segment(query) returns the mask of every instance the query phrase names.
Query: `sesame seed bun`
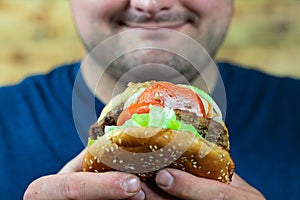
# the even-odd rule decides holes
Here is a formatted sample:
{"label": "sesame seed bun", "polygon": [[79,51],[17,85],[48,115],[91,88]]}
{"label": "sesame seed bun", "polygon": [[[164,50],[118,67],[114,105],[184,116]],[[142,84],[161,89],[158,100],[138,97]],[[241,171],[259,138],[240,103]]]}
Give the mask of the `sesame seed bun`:
{"label": "sesame seed bun", "polygon": [[[213,118],[207,117],[198,117],[193,113],[182,111],[176,111],[176,115],[178,119],[183,120],[197,126],[197,130],[202,131],[201,136],[191,132],[175,130],[165,128],[147,127],[130,127],[114,129],[104,134],[104,126],[111,125],[115,125],[118,117],[123,110],[127,100],[144,88],[151,86],[154,82],[145,82],[147,83],[131,84],[126,90],[111,101],[103,111],[97,122],[90,128],[90,138],[94,141],[89,146],[82,163],[83,171],[96,172],[102,172],[114,170],[127,172],[135,174],[140,177],[142,181],[148,182],[152,181],[156,172],[163,168],[169,167],[179,169],[190,173],[196,176],[212,179],[228,184],[231,180],[235,167],[235,165],[230,155],[229,150],[228,131],[223,121],[217,121]],[[217,113],[210,116],[217,116]]]}
{"label": "sesame seed bun", "polygon": [[235,166],[230,156],[229,152],[222,147],[207,141],[204,138],[198,137],[189,132],[182,132],[169,129],[151,128],[132,127],[121,130],[112,131],[98,139],[89,147],[87,152],[83,161],[83,171],[97,172],[108,171],[115,169],[137,174],[143,181],[148,181],[156,171],[165,167],[170,167],[186,171],[197,176],[213,179],[226,183],[230,183]]}

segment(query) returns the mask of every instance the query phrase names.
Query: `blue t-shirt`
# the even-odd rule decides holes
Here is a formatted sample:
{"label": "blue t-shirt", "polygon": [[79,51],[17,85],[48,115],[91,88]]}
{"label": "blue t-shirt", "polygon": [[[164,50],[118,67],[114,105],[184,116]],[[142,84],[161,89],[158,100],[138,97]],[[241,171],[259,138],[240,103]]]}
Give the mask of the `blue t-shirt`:
{"label": "blue t-shirt", "polygon": [[[87,133],[89,126],[97,117],[103,107],[102,103],[96,100],[95,105],[91,106],[90,92],[84,83],[79,84],[81,88],[77,90],[73,88],[75,78],[81,81],[78,71],[80,64],[76,63],[60,67],[47,74],[28,77],[17,85],[0,87],[0,175],[1,179],[0,186],[0,199],[21,199],[26,188],[30,182],[41,176],[56,173],[68,161],[80,152],[84,147],[85,142],[82,133]],[[248,70],[226,63],[219,63],[219,67],[225,86],[227,98],[226,124],[230,132],[231,153],[236,165],[236,172],[250,184],[259,190],[269,199],[299,199],[300,160],[297,152],[300,148],[300,81],[288,78],[277,78],[252,70]],[[81,117],[84,123],[76,124]],[[78,109],[74,113],[74,107],[81,107]]]}

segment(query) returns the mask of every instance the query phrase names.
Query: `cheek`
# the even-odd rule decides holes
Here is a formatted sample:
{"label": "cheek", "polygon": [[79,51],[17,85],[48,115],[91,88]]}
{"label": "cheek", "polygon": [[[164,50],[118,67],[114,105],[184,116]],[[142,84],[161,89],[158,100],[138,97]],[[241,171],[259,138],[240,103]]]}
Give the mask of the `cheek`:
{"label": "cheek", "polygon": [[232,11],[233,0],[181,0],[181,3],[186,7],[194,12],[199,16],[202,17],[207,17],[216,16],[225,17],[223,16],[227,13],[233,12]]}
{"label": "cheek", "polygon": [[91,20],[96,20],[94,19],[100,20],[104,20],[102,21],[109,19],[114,15],[119,12],[125,9],[129,4],[129,0],[71,0],[71,6],[75,17],[88,18]]}
{"label": "cheek", "polygon": [[110,19],[117,13],[122,11],[127,8],[128,3],[129,5],[129,0],[72,0],[70,1],[73,14],[74,18],[77,29],[81,37],[87,45],[89,45],[96,42],[97,43],[103,39],[113,31],[110,25]]}

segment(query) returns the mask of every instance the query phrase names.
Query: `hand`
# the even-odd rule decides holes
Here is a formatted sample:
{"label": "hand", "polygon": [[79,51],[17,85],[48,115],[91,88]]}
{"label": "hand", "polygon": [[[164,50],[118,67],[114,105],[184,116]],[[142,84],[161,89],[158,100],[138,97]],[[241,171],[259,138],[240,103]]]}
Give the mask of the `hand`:
{"label": "hand", "polygon": [[263,195],[259,191],[252,187],[236,174],[233,175],[232,181],[229,185],[213,180],[197,177],[193,175],[179,170],[173,169],[165,169],[158,172],[156,176],[156,181],[159,187],[166,192],[179,198],[190,200],[196,199],[199,200],[203,199],[207,200],[212,199],[222,200],[224,199],[232,200],[239,199],[237,200],[246,199],[265,199]]}
{"label": "hand", "polygon": [[141,182],[137,177],[131,174],[119,172],[92,173],[86,172],[81,172],[81,167],[82,159],[85,153],[85,150],[64,166],[58,174],[46,176],[40,178],[32,182],[27,189],[24,195],[24,199],[73,199],[124,199],[128,198],[137,199],[141,199],[145,196],[141,188]]}

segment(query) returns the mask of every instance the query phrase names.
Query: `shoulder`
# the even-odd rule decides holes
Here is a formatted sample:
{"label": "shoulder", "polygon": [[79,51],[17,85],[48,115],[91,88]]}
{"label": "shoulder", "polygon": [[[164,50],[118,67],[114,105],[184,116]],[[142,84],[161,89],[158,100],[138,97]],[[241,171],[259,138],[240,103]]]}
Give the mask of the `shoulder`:
{"label": "shoulder", "polygon": [[[17,115],[26,115],[26,111],[28,111],[34,107],[38,107],[50,100],[53,95],[58,95],[57,100],[60,99],[59,94],[64,92],[67,94],[73,90],[71,90],[75,76],[79,68],[80,63],[73,63],[71,64],[59,66],[54,69],[48,73],[44,74],[38,74],[27,77],[23,80],[17,84],[4,86],[0,87],[0,108],[2,112],[0,114],[0,118],[13,118]],[[61,100],[63,103],[63,98]]]}
{"label": "shoulder", "polygon": [[[31,91],[29,90],[23,90],[26,89],[32,89],[39,86],[46,85],[51,86],[47,84],[52,83],[59,80],[72,81],[76,75],[77,72],[79,68],[80,63],[70,63],[72,64],[68,64],[60,66],[55,67],[54,69],[47,73],[43,74],[37,74],[29,76],[23,79],[23,80],[16,84],[12,85],[7,85],[0,87],[0,93],[5,94],[7,95],[1,96],[1,98],[8,95],[20,95],[20,93],[27,93]],[[65,77],[61,80],[60,77]]]}
{"label": "shoulder", "polygon": [[251,78],[255,77],[260,78],[276,81],[289,81],[300,84],[300,80],[298,79],[283,76],[283,77],[273,75],[254,69],[247,66],[242,66],[234,63],[224,62],[218,62],[217,65],[222,77],[225,77],[225,80],[227,77],[231,78],[235,78],[237,76],[243,76],[242,78],[246,77],[244,76]]}
{"label": "shoulder", "polygon": [[[226,88],[226,89],[230,89],[231,87],[235,88],[252,89],[258,90],[271,89],[277,89],[278,94],[283,93],[292,93],[297,94],[296,91],[300,92],[300,80],[298,79],[287,77],[280,77],[265,73],[254,69],[251,69],[231,63],[221,62],[217,64],[221,75]],[[254,86],[261,86],[255,88]],[[278,90],[282,88],[282,91]]]}

